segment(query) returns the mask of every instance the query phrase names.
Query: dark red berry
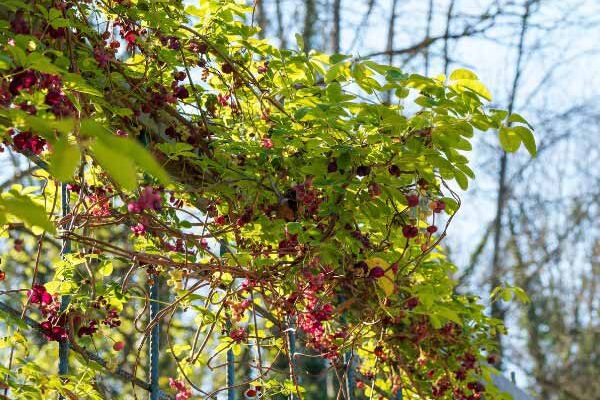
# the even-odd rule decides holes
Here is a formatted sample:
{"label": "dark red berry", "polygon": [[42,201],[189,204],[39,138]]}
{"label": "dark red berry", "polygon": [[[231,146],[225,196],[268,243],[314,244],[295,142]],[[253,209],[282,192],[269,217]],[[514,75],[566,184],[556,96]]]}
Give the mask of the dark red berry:
{"label": "dark red berry", "polygon": [[388,167],[388,172],[392,175],[397,177],[400,176],[401,172],[400,168],[396,165],[392,165]]}
{"label": "dark red berry", "polygon": [[124,343],[121,341],[117,341],[113,346],[113,350],[117,351],[117,352],[122,350],[124,347]]}
{"label": "dark red berry", "polygon": [[208,45],[205,43],[200,43],[198,49],[199,53],[204,54],[206,54],[208,51]]}
{"label": "dark red berry", "polygon": [[370,184],[369,183],[368,190],[370,195],[373,199],[378,197],[381,195],[382,191],[380,185],[374,182]]}
{"label": "dark red berry", "polygon": [[405,305],[407,309],[411,310],[417,307],[419,304],[420,303],[418,298],[416,297],[411,297],[406,300]]}
{"label": "dark red berry", "polygon": [[446,206],[446,205],[443,201],[439,200],[437,200],[431,203],[430,204],[430,209],[435,213],[440,213],[445,210]]}
{"label": "dark red berry", "polygon": [[385,274],[385,272],[383,268],[379,266],[375,266],[377,267],[372,268],[369,273],[369,277],[376,279],[378,279],[384,276]]}
{"label": "dark red berry", "polygon": [[416,194],[409,194],[411,195],[406,195],[406,200],[409,207],[414,207],[418,206],[419,202],[419,196]]}
{"label": "dark red berry", "polygon": [[334,159],[328,163],[327,169],[328,173],[333,173],[337,171],[338,169],[337,163],[335,159]]}
{"label": "dark red berry", "polygon": [[9,86],[9,90],[12,95],[17,95],[23,90],[28,89],[35,85],[38,80],[36,75],[33,70],[27,70],[19,73],[14,76]]}
{"label": "dark red berry", "polygon": [[360,177],[364,177],[369,175],[371,171],[371,167],[363,165],[362,165],[358,167],[356,171],[356,175]]}
{"label": "dark red berry", "polygon": [[221,71],[226,74],[230,74],[233,73],[234,70],[232,65],[229,63],[223,63],[221,67]]}

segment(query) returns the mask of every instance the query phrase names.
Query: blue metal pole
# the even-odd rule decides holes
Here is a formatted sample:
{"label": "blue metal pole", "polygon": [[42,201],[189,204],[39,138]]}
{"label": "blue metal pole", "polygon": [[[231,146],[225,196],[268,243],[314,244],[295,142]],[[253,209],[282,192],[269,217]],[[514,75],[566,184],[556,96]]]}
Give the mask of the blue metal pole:
{"label": "blue metal pole", "polygon": [[[227,396],[227,400],[235,400],[235,364],[233,349],[229,348],[226,354],[227,370],[226,374]],[[226,244],[224,240],[219,241],[219,254],[222,258],[226,251]],[[229,319],[227,319],[226,324],[226,329],[228,333],[231,328],[231,323]]]}
{"label": "blue metal pole", "polygon": [[[66,375],[69,371],[68,359],[69,351],[69,344],[68,340],[59,341],[59,375]],[[68,215],[69,211],[69,193],[67,189],[67,185],[65,183],[61,183],[61,200],[62,216],[64,217]],[[71,252],[71,243],[69,239],[64,239],[62,245],[61,256],[63,257]],[[64,295],[61,299],[61,304],[60,309],[61,313],[66,310],[70,302],[70,295]],[[59,398],[63,398],[61,395]]]}
{"label": "blue metal pole", "polygon": [[[160,327],[158,323],[152,328],[150,339],[149,349],[150,365],[150,389],[149,396],[150,400],[159,400],[159,370],[158,366],[159,362],[159,350],[160,340],[159,336],[160,332]],[[159,301],[159,290],[158,277],[155,277],[153,283],[150,288],[150,321],[154,320],[160,309]]]}
{"label": "blue metal pole", "polygon": [[[150,362],[149,369],[150,381],[149,400],[159,400],[161,392],[159,388],[159,359],[160,337],[160,325],[158,322],[152,329],[150,338],[149,349],[149,356]],[[159,279],[156,275],[150,288],[150,321],[153,321],[160,311],[159,296]],[[148,138],[146,132],[142,132],[139,139],[143,146],[147,148],[148,142]]]}
{"label": "blue metal pole", "polygon": [[[343,360],[346,369],[345,380],[345,386],[348,398],[345,400],[355,400],[355,385],[354,370],[352,361],[353,359],[350,350],[344,354]],[[346,324],[346,313],[344,312],[341,320],[342,324]],[[344,300],[344,296],[339,296],[340,303],[343,303]]]}
{"label": "blue metal pole", "polygon": [[[227,372],[226,383],[228,387],[227,394],[227,400],[235,400],[235,387],[234,389],[235,381],[234,355],[232,349],[227,350]],[[230,323],[228,320],[227,324],[230,328]]]}
{"label": "blue metal pole", "polygon": [[[295,355],[296,353],[296,341],[295,328],[295,324],[292,322],[290,325],[288,332],[288,350],[290,361],[290,367],[291,367],[290,371],[291,379],[294,380],[294,374],[296,374],[297,366]],[[296,395],[292,392],[290,395],[290,400],[296,400]]]}
{"label": "blue metal pole", "polygon": [[348,398],[347,400],[355,400],[355,386],[354,371],[351,352],[346,352],[344,355],[344,362],[346,369],[346,377],[345,382]]}

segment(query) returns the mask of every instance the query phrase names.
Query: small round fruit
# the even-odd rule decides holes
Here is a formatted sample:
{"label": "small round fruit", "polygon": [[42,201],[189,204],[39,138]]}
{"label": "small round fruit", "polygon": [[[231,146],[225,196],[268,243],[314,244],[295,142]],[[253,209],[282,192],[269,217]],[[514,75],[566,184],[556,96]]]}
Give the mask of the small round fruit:
{"label": "small round fruit", "polygon": [[427,232],[431,234],[435,233],[439,229],[434,225],[432,225],[427,227]]}
{"label": "small round fruit", "polygon": [[356,171],[356,175],[360,177],[364,177],[369,175],[371,171],[371,167],[364,165],[362,165],[358,167]]}
{"label": "small round fruit", "polygon": [[221,71],[225,74],[229,74],[233,73],[234,70],[232,65],[229,63],[223,63],[221,67]]}
{"label": "small round fruit", "polygon": [[119,342],[115,342],[113,346],[113,350],[118,352],[122,350],[124,347],[124,342],[122,341],[117,341]]}
{"label": "small round fruit", "polygon": [[400,176],[401,172],[400,168],[396,165],[392,165],[388,167],[388,172],[392,175],[396,177]]}

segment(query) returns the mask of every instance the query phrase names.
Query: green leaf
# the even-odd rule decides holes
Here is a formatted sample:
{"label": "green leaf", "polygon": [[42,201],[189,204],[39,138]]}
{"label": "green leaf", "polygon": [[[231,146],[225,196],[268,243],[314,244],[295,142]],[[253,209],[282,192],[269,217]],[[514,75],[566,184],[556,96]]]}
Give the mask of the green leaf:
{"label": "green leaf", "polygon": [[[340,75],[345,75],[346,72],[349,72],[349,62],[345,61],[342,61],[333,65],[326,73],[324,78],[326,83],[332,82],[333,80],[337,80],[340,78]],[[343,81],[346,79],[340,79],[339,80]]]}
{"label": "green leaf", "polygon": [[175,344],[174,346],[173,344],[172,350],[173,354],[177,357],[181,356],[183,353],[189,351],[191,348],[192,347],[188,344]]}
{"label": "green leaf", "polygon": [[477,80],[465,79],[461,79],[454,81],[454,86],[460,88],[464,88],[468,89],[489,101],[493,100],[491,94],[487,88],[484,84]]}
{"label": "green leaf", "polygon": [[525,147],[532,157],[535,157],[537,153],[537,149],[536,145],[535,138],[531,130],[523,126],[517,126],[509,128],[519,136]]}
{"label": "green leaf", "polygon": [[459,186],[462,190],[467,190],[468,188],[468,179],[466,175],[462,172],[455,168],[454,173],[455,179]]}
{"label": "green leaf", "polygon": [[510,123],[521,123],[527,125],[532,131],[533,129],[533,128],[526,119],[519,114],[517,113],[512,113],[509,117],[507,121]]}
{"label": "green leaf", "polygon": [[515,152],[519,148],[521,143],[521,139],[519,135],[511,128],[504,127],[500,129],[499,135],[500,143],[503,149],[507,152]]}
{"label": "green leaf", "polygon": [[286,228],[288,233],[293,234],[298,234],[302,232],[302,224],[298,222],[289,222],[291,223],[287,223]]}
{"label": "green leaf", "polygon": [[121,152],[132,159],[142,171],[156,178],[161,184],[166,185],[170,183],[170,178],[166,172],[149,152],[141,144],[134,140],[127,138],[112,136],[101,138],[107,145],[112,147],[117,146]]}
{"label": "green leaf", "polygon": [[55,140],[56,132],[67,134],[73,131],[74,127],[74,120],[69,118],[54,120],[31,115],[24,116],[25,124],[33,131],[51,142]]}
{"label": "green leaf", "polygon": [[[91,120],[84,120],[81,125],[81,133],[86,136],[93,137],[97,139],[91,147],[101,153],[96,155],[103,159],[98,161],[105,170],[120,184],[127,188],[132,188],[136,186],[131,182],[135,176],[135,167],[136,165],[143,171],[153,176],[165,185],[170,184],[170,179],[167,173],[158,163],[150,153],[139,143],[133,139],[115,136],[106,128],[98,122]],[[112,161],[123,160],[118,162],[126,162],[121,166],[112,164]],[[131,171],[121,171],[126,168]],[[120,174],[118,178],[114,173]],[[110,152],[104,150],[110,150]]]}
{"label": "green leaf", "polygon": [[36,203],[30,197],[15,194],[13,197],[6,197],[0,198],[0,214],[9,214],[14,216],[26,223],[30,225],[39,227],[51,233],[55,233],[55,227],[48,218],[44,207]]}
{"label": "green leaf", "polygon": [[53,152],[49,158],[49,169],[53,176],[59,180],[65,182],[70,180],[75,172],[79,164],[81,158],[78,146],[73,144],[68,143],[67,137],[63,135],[53,146]]}
{"label": "green leaf", "polygon": [[458,314],[453,310],[447,307],[439,306],[437,308],[437,313],[445,318],[457,323],[457,324],[462,325],[462,320]]}
{"label": "green leaf", "polygon": [[518,287],[513,287],[513,290],[514,294],[518,301],[525,304],[530,303],[531,300],[527,294],[522,288]]}
{"label": "green leaf", "polygon": [[137,175],[134,162],[130,158],[123,154],[116,148],[108,146],[101,140],[96,140],[91,147],[91,150],[98,164],[124,189],[132,191],[137,187]]}
{"label": "green leaf", "polygon": [[64,84],[68,89],[87,94],[99,97],[103,97],[103,94],[97,89],[88,84],[85,79],[81,76],[77,74],[71,73],[63,73],[62,77]]}
{"label": "green leaf", "polygon": [[32,52],[27,58],[27,62],[30,68],[34,69],[43,73],[52,74],[61,74],[65,72],[59,67],[53,64],[50,59],[38,52]]}
{"label": "green leaf", "polygon": [[450,80],[454,81],[461,80],[478,80],[478,78],[476,74],[471,71],[467,69],[458,69],[454,71],[453,71],[450,76]]}
{"label": "green leaf", "polygon": [[300,51],[304,51],[304,41],[301,35],[297,33],[296,32],[295,37],[298,48]]}
{"label": "green leaf", "polygon": [[111,275],[113,271],[113,262],[109,260],[110,261],[105,261],[100,267],[98,271],[99,271],[101,275],[105,277]]}

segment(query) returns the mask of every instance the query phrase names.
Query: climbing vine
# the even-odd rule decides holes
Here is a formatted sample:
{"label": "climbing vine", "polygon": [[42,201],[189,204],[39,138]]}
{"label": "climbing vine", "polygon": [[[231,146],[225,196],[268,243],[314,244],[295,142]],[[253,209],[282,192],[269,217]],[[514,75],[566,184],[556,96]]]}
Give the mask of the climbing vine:
{"label": "climbing vine", "polygon": [[[535,143],[530,127],[520,115],[485,107],[491,95],[473,72],[463,69],[432,78],[405,72],[398,68],[340,54],[328,55],[306,49],[298,35],[296,49],[280,49],[255,36],[259,29],[248,24],[253,7],[232,1],[206,0],[196,5],[142,0],[34,1],[4,0],[0,6],[0,121],[5,147],[36,165],[30,187],[15,185],[0,195],[0,221],[4,243],[1,275],[12,301],[1,312],[8,333],[3,350],[11,360],[0,368],[7,398],[43,399],[52,393],[72,398],[113,398],[141,395],[132,388],[143,375],[150,332],[159,324],[162,331],[161,365],[172,374],[160,381],[162,393],[179,399],[220,398],[233,389],[239,398],[306,398],[302,366],[304,359],[319,359],[336,378],[342,398],[352,398],[354,389],[341,383],[351,375],[357,395],[383,399],[486,399],[507,398],[489,383],[497,336],[505,328],[484,314],[484,307],[475,296],[456,294],[451,276],[455,268],[445,257],[441,243],[461,204],[453,188],[466,189],[473,176],[466,157],[473,135],[492,130],[506,151],[516,151],[521,144],[534,156]],[[54,342],[69,343],[71,375],[58,376],[56,365],[43,362]],[[227,354],[253,353],[245,362],[248,373],[233,386],[226,384]],[[126,377],[115,397],[107,396],[103,375]],[[149,321],[150,285],[160,286],[159,312]],[[25,332],[33,327],[52,343],[44,345]],[[381,101],[391,91],[393,102]]]}

